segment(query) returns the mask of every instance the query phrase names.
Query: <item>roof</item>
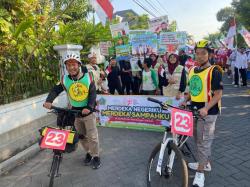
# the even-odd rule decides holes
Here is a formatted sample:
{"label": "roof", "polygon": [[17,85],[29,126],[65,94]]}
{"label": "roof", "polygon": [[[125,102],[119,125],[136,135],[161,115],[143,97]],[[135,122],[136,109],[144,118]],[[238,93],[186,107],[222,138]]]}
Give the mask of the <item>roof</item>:
{"label": "roof", "polygon": [[131,9],[126,10],[118,11],[113,14],[113,18],[116,18],[114,17],[119,16],[126,19],[128,13],[132,14],[136,16],[138,16],[138,14]]}

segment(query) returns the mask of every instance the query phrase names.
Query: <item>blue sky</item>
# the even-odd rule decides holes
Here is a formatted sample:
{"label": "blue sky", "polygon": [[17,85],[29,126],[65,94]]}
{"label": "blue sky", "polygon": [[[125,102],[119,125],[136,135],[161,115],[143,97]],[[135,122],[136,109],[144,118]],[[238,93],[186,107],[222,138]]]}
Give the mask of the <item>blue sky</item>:
{"label": "blue sky", "polygon": [[[160,9],[159,3],[155,0],[136,0],[143,3],[146,7],[150,7],[148,6],[147,1],[156,6],[159,13],[154,10],[155,16],[160,16],[166,13],[169,17],[170,22],[174,19],[176,20],[178,25],[178,29],[182,31],[187,31],[188,33],[193,35],[195,40],[198,40],[205,36],[209,33],[212,33],[218,31],[222,23],[217,21],[216,14],[220,9],[231,5],[232,0],[157,0],[165,7]],[[114,8],[114,12],[117,11],[129,9],[132,9],[140,15],[146,13],[143,9],[136,4],[133,0],[110,0]]]}

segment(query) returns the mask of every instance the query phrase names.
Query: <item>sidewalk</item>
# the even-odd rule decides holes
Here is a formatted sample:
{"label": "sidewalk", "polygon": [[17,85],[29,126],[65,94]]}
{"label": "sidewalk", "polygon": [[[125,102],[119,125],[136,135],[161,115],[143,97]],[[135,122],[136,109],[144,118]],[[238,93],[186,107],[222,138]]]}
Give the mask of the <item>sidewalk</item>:
{"label": "sidewalk", "polygon": [[[140,131],[123,129],[99,128],[99,132],[101,144],[101,150],[102,168],[95,170],[83,165],[83,159],[85,155],[80,147],[73,153],[64,155],[63,161],[60,169],[62,176],[55,180],[55,186],[66,187],[123,187],[146,187],[146,166],[148,158],[154,146],[162,137],[162,133]],[[247,92],[250,88],[234,88],[226,77],[224,83],[224,91],[222,103],[223,108],[222,113],[217,122],[216,137],[213,146],[212,171],[206,175],[206,186],[217,187],[237,186],[238,187],[249,186],[250,182],[250,102],[250,96]],[[0,178],[0,187],[27,187],[48,186],[49,179],[47,176],[52,157],[51,151],[47,150],[39,152],[34,158],[25,163],[22,163],[15,169]],[[190,181],[192,182],[194,172],[190,172]]]}

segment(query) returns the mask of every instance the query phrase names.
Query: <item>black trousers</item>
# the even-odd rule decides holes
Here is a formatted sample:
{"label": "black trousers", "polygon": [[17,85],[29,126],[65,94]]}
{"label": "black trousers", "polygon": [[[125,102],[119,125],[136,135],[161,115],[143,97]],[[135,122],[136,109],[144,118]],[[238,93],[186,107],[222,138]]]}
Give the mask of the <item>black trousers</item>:
{"label": "black trousers", "polygon": [[140,94],[140,88],[141,82],[142,82],[140,78],[136,77],[133,77],[132,84],[132,88],[133,94],[138,95]]}
{"label": "black trousers", "polygon": [[130,91],[132,86],[132,80],[130,76],[128,75],[123,75],[122,77],[121,75],[122,87],[122,92],[125,93],[125,88],[126,90],[127,95],[130,95]]}
{"label": "black trousers", "polygon": [[235,85],[239,85],[239,73],[238,73],[239,71],[242,78],[242,80],[243,86],[247,86],[247,69],[239,69],[235,67],[234,69],[235,73]]}
{"label": "black trousers", "polygon": [[107,86],[109,86],[109,90],[110,94],[114,95],[116,89],[117,91],[119,94],[119,95],[123,95],[122,88],[120,82],[115,83],[117,84],[111,84]]}

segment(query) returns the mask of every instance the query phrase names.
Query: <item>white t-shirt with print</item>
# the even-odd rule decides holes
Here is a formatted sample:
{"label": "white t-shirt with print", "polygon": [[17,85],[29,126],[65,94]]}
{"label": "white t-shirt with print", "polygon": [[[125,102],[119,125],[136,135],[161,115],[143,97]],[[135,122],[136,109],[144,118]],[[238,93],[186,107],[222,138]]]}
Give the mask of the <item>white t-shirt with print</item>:
{"label": "white t-shirt with print", "polygon": [[151,75],[151,71],[148,72],[144,71],[142,73],[142,79],[143,77],[142,84],[142,90],[147,91],[157,90],[156,89],[156,88],[154,84],[153,85],[153,80]]}

